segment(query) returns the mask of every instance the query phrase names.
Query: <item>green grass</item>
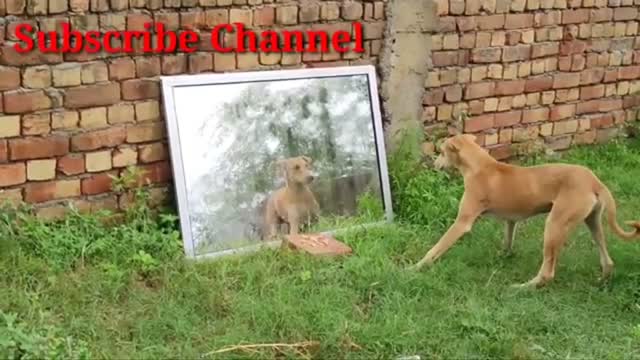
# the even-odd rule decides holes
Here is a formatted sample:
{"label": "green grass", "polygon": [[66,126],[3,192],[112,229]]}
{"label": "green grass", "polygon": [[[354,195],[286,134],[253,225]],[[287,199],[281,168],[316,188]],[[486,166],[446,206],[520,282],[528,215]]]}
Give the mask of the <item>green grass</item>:
{"label": "green grass", "polygon": [[[46,225],[22,213],[4,211],[0,223],[0,358],[26,357],[155,358],[196,358],[215,349],[237,344],[318,341],[308,354],[315,359],[391,359],[397,356],[418,354],[424,359],[498,358],[537,359],[573,358],[614,359],[640,358],[640,243],[623,243],[606,229],[610,253],[617,266],[613,281],[605,286],[596,282],[600,271],[597,253],[584,226],[577,231],[564,248],[555,281],[543,290],[515,291],[510,285],[531,279],[540,266],[543,218],[534,219],[518,228],[513,257],[499,256],[503,226],[492,219],[482,220],[431,269],[416,273],[404,269],[419,260],[453,220],[462,189],[459,177],[416,167],[401,154],[392,163],[397,224],[349,232],[340,238],[354,248],[354,255],[340,259],[320,259],[301,254],[273,250],[212,262],[193,263],[182,261],[175,217],[165,213],[159,221],[143,206],[131,208],[124,223],[110,228],[93,216],[73,214],[62,222]],[[589,165],[609,186],[618,201],[619,221],[640,218],[640,144],[636,141],[576,149],[555,160]],[[255,353],[231,352],[205,358],[253,359],[276,358],[277,353],[265,348]],[[301,358],[300,354],[284,351],[286,358]]]}

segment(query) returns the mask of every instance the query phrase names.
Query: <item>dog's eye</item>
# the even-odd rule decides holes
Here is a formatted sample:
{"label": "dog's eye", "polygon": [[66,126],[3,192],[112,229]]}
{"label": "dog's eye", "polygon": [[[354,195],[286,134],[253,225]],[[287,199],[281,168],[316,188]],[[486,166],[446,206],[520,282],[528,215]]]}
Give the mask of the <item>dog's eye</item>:
{"label": "dog's eye", "polygon": [[300,166],[299,165],[295,165],[294,168],[295,170],[299,170],[300,168]]}

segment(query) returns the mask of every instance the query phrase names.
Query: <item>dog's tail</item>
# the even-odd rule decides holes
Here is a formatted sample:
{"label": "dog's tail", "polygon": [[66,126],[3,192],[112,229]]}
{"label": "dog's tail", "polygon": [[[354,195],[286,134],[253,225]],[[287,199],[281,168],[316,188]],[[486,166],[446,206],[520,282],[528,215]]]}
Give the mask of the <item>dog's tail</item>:
{"label": "dog's tail", "polygon": [[630,231],[628,232],[621,228],[617,222],[617,212],[615,199],[609,189],[603,184],[602,185],[600,195],[601,198],[604,202],[608,222],[609,226],[616,234],[623,239],[630,240],[640,238],[640,221],[625,221],[626,224],[635,228],[634,231]]}

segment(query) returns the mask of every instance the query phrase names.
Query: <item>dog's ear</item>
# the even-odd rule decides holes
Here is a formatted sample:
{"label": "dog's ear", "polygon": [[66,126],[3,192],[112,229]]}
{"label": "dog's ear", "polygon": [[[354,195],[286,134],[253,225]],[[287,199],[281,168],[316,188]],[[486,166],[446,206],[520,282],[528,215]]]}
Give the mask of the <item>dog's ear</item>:
{"label": "dog's ear", "polygon": [[451,152],[457,153],[460,149],[461,147],[461,143],[460,139],[458,135],[457,135],[445,140],[445,141],[443,145],[445,149]]}
{"label": "dog's ear", "polygon": [[447,142],[447,145],[448,149],[454,152],[458,152],[462,147],[464,142],[468,142],[475,143],[477,138],[475,135],[471,134],[460,134],[450,138]]}
{"label": "dog's ear", "polygon": [[311,165],[313,161],[310,157],[306,156],[302,156],[302,159],[307,162],[307,163]]}

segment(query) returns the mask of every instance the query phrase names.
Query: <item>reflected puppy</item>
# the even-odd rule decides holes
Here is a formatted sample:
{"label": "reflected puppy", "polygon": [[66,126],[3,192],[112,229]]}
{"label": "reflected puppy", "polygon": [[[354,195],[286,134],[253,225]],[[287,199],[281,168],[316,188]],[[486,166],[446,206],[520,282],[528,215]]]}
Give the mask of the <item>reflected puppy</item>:
{"label": "reflected puppy", "polygon": [[[299,156],[278,161],[277,164],[283,175],[286,182],[285,186],[274,192],[267,202],[265,209],[265,227],[268,240],[272,240],[276,236],[279,225],[284,223],[288,224],[289,230],[289,234],[298,234],[302,226],[310,223],[319,213],[319,206],[314,195],[308,186],[313,182],[314,178],[311,158],[307,156]],[[286,239],[282,244],[286,246]]]}
{"label": "reflected puppy", "polygon": [[416,269],[432,264],[440,257],[463,235],[470,232],[475,221],[482,215],[492,215],[505,222],[503,246],[506,252],[510,252],[517,222],[539,214],[548,214],[545,225],[542,263],[537,275],[527,282],[514,286],[521,287],[541,287],[554,278],[559,255],[566,240],[578,224],[583,223],[590,229],[592,240],[598,250],[603,280],[611,274],[614,264],[608,253],[602,225],[602,215],[606,212],[609,227],[616,235],[625,240],[640,239],[640,221],[626,222],[635,229],[627,232],[618,225],[616,218],[616,203],[610,191],[595,175],[591,170],[583,166],[566,164],[552,164],[524,167],[498,162],[476,143],[474,135],[464,134],[448,138],[441,146],[441,153],[434,163],[437,168],[453,168],[460,172],[464,180],[464,191],[455,221],[441,238],[412,269]]}

